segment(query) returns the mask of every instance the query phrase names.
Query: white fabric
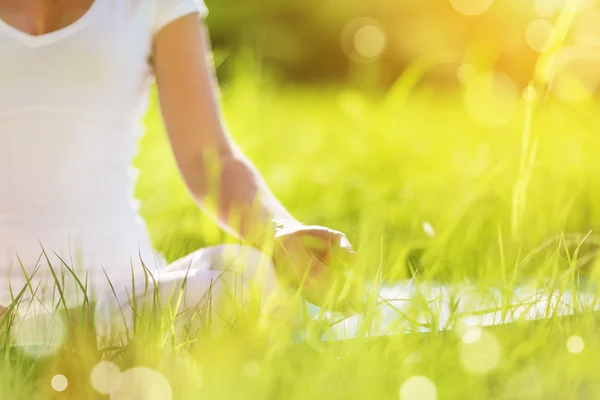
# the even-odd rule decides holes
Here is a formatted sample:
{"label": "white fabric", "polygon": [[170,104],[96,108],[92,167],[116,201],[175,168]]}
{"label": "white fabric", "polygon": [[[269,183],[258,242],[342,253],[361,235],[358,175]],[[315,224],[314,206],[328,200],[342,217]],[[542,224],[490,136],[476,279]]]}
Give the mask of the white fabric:
{"label": "white fabric", "polygon": [[301,303],[294,291],[279,283],[272,260],[263,253],[252,247],[231,244],[209,247],[197,251],[177,261],[164,270],[156,274],[152,283],[145,275],[135,276],[119,283],[119,287],[112,296],[106,296],[97,303],[95,310],[95,328],[100,337],[107,339],[132,331],[134,327],[134,313],[138,318],[151,317],[159,308],[161,317],[173,316],[174,320],[175,333],[181,340],[186,336],[193,337],[196,332],[205,331],[209,328],[208,320],[213,333],[231,326],[239,316],[238,311],[260,310],[260,316],[267,319],[270,323],[279,322],[288,325],[301,315]]}
{"label": "white fabric", "polygon": [[[200,0],[95,0],[88,12],[76,22],[60,30],[39,36],[31,36],[0,20],[0,196],[0,305],[6,302],[9,279],[13,290],[22,287],[24,280],[16,253],[27,270],[31,272],[43,245],[55,267],[61,266],[53,251],[57,252],[77,269],[89,270],[93,282],[104,282],[102,268],[112,277],[129,275],[131,263],[139,264],[139,253],[150,267],[158,264],[144,225],[138,216],[137,204],[132,199],[135,172],[130,165],[136,150],[152,74],[149,62],[154,34],[174,20],[190,13],[206,14],[206,8]],[[42,266],[36,275],[42,282],[50,279],[49,268]]]}
{"label": "white fabric", "polygon": [[[232,244],[210,247],[199,250],[179,260],[152,276],[142,273],[114,282],[114,294],[102,296],[95,305],[94,322],[101,346],[116,341],[120,343],[141,324],[147,323],[155,317],[160,317],[166,323],[171,317],[176,338],[183,341],[197,333],[218,332],[235,324],[242,315],[261,318],[270,324],[281,323],[290,327],[300,315],[302,303],[293,291],[279,284],[271,259],[256,249],[245,246]],[[16,317],[11,330],[12,339],[27,352],[34,352],[38,355],[49,355],[58,350],[66,339],[68,334],[63,317],[64,311],[60,304],[58,313],[37,299],[23,298],[12,311]],[[71,310],[75,317],[79,315],[77,310]],[[163,324],[168,332],[172,326]]]}

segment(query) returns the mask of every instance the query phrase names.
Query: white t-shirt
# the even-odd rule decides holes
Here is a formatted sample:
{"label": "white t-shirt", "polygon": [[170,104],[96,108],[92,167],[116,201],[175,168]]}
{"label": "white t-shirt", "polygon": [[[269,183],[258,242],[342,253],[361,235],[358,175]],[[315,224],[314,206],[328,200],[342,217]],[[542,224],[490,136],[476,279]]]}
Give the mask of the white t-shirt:
{"label": "white t-shirt", "polygon": [[[5,302],[9,280],[15,292],[25,283],[19,260],[28,272],[32,271],[44,247],[55,268],[61,264],[54,251],[77,269],[87,269],[90,281],[105,281],[103,269],[113,278],[130,275],[132,262],[138,266],[140,253],[148,266],[156,265],[156,258],[132,195],[136,174],[131,165],[141,130],[141,119],[147,107],[147,97],[152,78],[150,62],[153,35],[173,20],[191,13],[207,14],[203,0],[95,0],[88,12],[73,24],[57,31],[39,36],[31,36],[0,20],[0,306]],[[43,281],[51,278],[50,269],[42,262],[36,276]]]}

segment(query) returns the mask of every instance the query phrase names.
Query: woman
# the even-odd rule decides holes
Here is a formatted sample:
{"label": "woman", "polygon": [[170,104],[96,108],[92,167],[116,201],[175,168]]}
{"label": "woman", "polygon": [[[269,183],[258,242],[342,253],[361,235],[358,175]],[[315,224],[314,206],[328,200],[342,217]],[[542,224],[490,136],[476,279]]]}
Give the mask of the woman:
{"label": "woman", "polygon": [[[219,110],[207,32],[202,20],[208,11],[200,0],[0,0],[0,194],[0,259],[2,306],[6,307],[20,294],[24,298],[46,293],[36,285],[46,286],[67,270],[65,265],[84,271],[101,307],[109,297],[127,303],[136,280],[146,278],[142,260],[163,288],[173,288],[184,283],[189,301],[200,303],[226,263],[224,252],[256,260],[259,255],[252,248],[268,251],[280,276],[286,277],[312,302],[323,301],[337,260],[350,261],[354,253],[344,234],[319,226],[305,226],[292,217],[274,197],[250,162],[242,155],[228,135]],[[164,122],[179,169],[194,199],[226,229],[239,237],[245,246],[222,246],[201,250],[165,268],[153,252],[144,227],[131,200],[133,181],[130,167],[152,77],[156,80]],[[107,276],[117,294],[108,296]],[[18,291],[29,281],[30,285],[22,292]]]}

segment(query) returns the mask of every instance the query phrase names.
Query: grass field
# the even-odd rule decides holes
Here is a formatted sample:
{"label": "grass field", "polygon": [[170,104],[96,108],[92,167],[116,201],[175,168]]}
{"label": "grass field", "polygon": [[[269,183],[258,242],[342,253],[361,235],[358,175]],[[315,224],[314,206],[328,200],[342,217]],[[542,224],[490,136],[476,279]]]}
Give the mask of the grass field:
{"label": "grass field", "polygon": [[[323,225],[346,232],[359,254],[358,268],[368,280],[390,283],[415,277],[415,282],[476,282],[480,287],[495,286],[508,291],[518,284],[574,290],[582,277],[593,289],[598,269],[595,255],[600,241],[596,231],[600,223],[600,173],[598,103],[590,100],[574,104],[540,96],[538,102],[520,92],[476,92],[476,97],[463,87],[443,90],[417,83],[423,70],[417,65],[407,71],[387,94],[367,94],[345,88],[300,88],[277,85],[252,72],[238,75],[223,87],[223,103],[231,133],[265,176],[275,193],[294,215],[305,223]],[[174,399],[389,399],[415,400],[458,399],[594,399],[600,396],[598,327],[594,316],[584,316],[485,329],[469,339],[464,331],[388,337],[324,344],[314,341],[315,321],[304,321],[302,327],[312,339],[293,345],[286,328],[272,328],[267,336],[259,325],[245,324],[236,335],[210,337],[178,347],[150,332],[140,331],[129,348],[114,349],[105,355],[123,370],[141,366],[125,379],[133,392],[109,397],[113,399],[164,399],[164,382],[151,371],[160,371],[170,384]],[[137,190],[155,245],[172,261],[200,247],[230,240],[195,207],[178,178],[154,100],[147,119],[148,131],[136,162],[142,172]],[[19,352],[9,350],[0,366],[0,397],[10,399],[35,398],[105,398],[92,388],[91,369],[101,357],[88,349],[36,361]],[[53,390],[61,384],[59,374],[69,379],[66,391]]]}

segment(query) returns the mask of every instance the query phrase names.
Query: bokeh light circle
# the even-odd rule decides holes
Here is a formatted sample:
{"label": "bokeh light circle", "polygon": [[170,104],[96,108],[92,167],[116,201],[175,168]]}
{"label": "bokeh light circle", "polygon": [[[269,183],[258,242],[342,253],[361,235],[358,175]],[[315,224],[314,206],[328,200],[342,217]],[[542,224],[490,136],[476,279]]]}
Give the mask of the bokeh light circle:
{"label": "bokeh light circle", "polygon": [[63,345],[66,335],[66,324],[62,315],[60,312],[55,312],[51,306],[43,304],[37,300],[33,300],[30,304],[21,306],[16,308],[16,314],[15,323],[11,330],[11,336],[15,344],[20,350],[29,355],[35,357],[48,357],[57,353]]}
{"label": "bokeh light circle", "polygon": [[493,4],[493,0],[450,0],[451,4],[455,10],[464,15],[471,16],[475,16],[480,15],[488,11]]}
{"label": "bokeh light circle", "polygon": [[92,387],[100,394],[110,394],[112,386],[113,388],[121,384],[122,375],[118,366],[112,362],[103,360],[96,364],[93,368],[90,374],[90,379]]}
{"label": "bokeh light circle", "polygon": [[342,31],[341,40],[341,44],[343,52],[353,61],[359,63],[365,63],[377,60],[385,51],[387,44],[387,36],[383,26],[373,19],[367,18],[357,18],[349,22]]}
{"label": "bokeh light circle", "polygon": [[482,331],[482,333],[478,340],[468,343],[463,342],[461,345],[460,354],[460,359],[463,366],[470,373],[479,375],[488,373],[496,367],[500,361],[501,353],[500,345],[494,335],[486,331]]}
{"label": "bokeh light circle", "polygon": [[483,333],[482,329],[480,327],[476,326],[471,326],[466,328],[464,332],[462,334],[462,342],[467,344],[474,343],[480,339]]}
{"label": "bokeh light circle", "polygon": [[585,346],[584,340],[579,336],[574,335],[570,337],[567,341],[566,346],[568,351],[573,354],[578,354],[582,352]]}
{"label": "bokeh light circle", "polygon": [[355,33],[355,47],[358,54],[368,59],[373,59],[379,57],[384,51],[386,43],[386,37],[384,31],[379,26],[373,25],[364,25]]}
{"label": "bokeh light circle", "polygon": [[172,400],[172,390],[168,380],[159,372],[147,367],[136,367],[123,372],[119,385],[113,385],[110,392],[110,400]]}
{"label": "bokeh light circle", "polygon": [[490,127],[499,127],[508,124],[514,117],[518,109],[520,98],[520,94],[514,82],[504,74],[488,72],[485,72],[470,80],[466,86],[464,94],[465,107],[474,121],[483,126]]}
{"label": "bokeh light circle", "polygon": [[400,389],[400,400],[437,400],[437,390],[435,385],[429,378],[422,376],[412,376],[403,382]]}
{"label": "bokeh light circle", "polygon": [[60,392],[65,391],[68,386],[68,380],[65,376],[61,374],[56,374],[51,380],[51,386],[55,391]]}
{"label": "bokeh light circle", "polygon": [[556,38],[555,28],[548,20],[542,19],[536,19],[529,24],[526,31],[526,41],[530,48],[538,52],[543,52],[552,47]]}

